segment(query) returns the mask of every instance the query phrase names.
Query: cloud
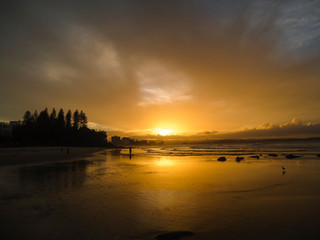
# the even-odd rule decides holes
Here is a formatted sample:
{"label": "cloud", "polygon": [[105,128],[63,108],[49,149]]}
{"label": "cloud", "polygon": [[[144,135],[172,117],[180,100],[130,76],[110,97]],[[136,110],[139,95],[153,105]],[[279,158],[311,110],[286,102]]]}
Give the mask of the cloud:
{"label": "cloud", "polygon": [[207,131],[199,132],[198,135],[217,135],[218,133],[218,131],[213,131],[215,130],[211,131]]}
{"label": "cloud", "polygon": [[180,141],[200,141],[209,140],[232,139],[258,139],[281,138],[301,138],[320,137],[320,123],[310,123],[312,122],[305,123],[297,118],[293,118],[290,122],[288,122],[281,124],[264,123],[257,127],[238,131],[228,132],[221,132],[213,130],[211,131],[203,131],[198,133],[180,134],[175,134],[163,136],[152,134],[152,129],[147,129],[139,132],[139,131],[126,132],[120,131],[111,131],[109,135],[110,136],[114,135],[127,136],[131,137],[135,139],[159,140]]}
{"label": "cloud", "polygon": [[313,123],[309,122],[306,124],[297,118],[293,118],[291,122],[289,122],[277,125],[278,124],[264,123],[260,127],[256,128],[248,129],[236,132],[222,134],[218,137],[227,138],[264,138],[287,137],[320,137],[320,123]]}
{"label": "cloud", "polygon": [[141,95],[141,100],[139,104],[143,106],[147,105],[158,104],[171,103],[176,101],[180,101],[189,100],[192,98],[188,93],[190,89],[188,77],[183,74],[178,72],[173,72],[158,64],[153,63],[153,64],[146,66],[142,67],[142,69],[137,71],[137,78]]}
{"label": "cloud", "polygon": [[1,8],[1,27],[4,33],[0,45],[0,64],[1,80],[0,84],[1,118],[9,120],[21,117],[24,111],[49,107],[83,109],[91,121],[104,125],[110,125],[123,130],[154,128],[165,124],[188,129],[206,129],[233,130],[253,126],[266,121],[279,123],[291,118],[293,114],[302,118],[319,121],[320,112],[319,52],[319,14],[320,4],[316,1],[304,1],[303,7],[292,1],[283,1],[280,5],[275,1],[166,1],[133,1],[129,0],[115,1],[70,1],[58,1],[6,2]]}

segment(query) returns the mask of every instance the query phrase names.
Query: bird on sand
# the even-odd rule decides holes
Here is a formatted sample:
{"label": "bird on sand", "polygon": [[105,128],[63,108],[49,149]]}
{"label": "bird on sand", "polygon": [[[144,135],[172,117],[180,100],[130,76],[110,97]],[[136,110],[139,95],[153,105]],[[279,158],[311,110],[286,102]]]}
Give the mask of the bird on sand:
{"label": "bird on sand", "polygon": [[283,165],[282,168],[282,170],[285,170],[286,169]]}

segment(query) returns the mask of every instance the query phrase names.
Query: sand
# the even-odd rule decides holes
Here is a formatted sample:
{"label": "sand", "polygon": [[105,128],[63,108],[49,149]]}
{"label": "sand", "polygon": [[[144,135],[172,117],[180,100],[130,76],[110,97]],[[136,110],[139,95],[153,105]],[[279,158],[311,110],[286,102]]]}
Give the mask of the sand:
{"label": "sand", "polygon": [[57,161],[72,160],[74,159],[88,157],[95,153],[103,150],[103,148],[96,148],[74,147],[24,147],[20,148],[0,148],[0,166],[16,165],[23,164],[30,164],[50,162]]}
{"label": "sand", "polygon": [[[60,148],[0,149],[1,164],[18,162],[31,164],[12,165],[0,167],[0,205],[1,239],[29,239],[36,240],[75,239],[79,240],[132,239],[150,240],[159,239],[206,239],[235,240],[242,239],[251,240],[262,239],[266,240],[281,239],[318,239],[320,234],[319,224],[320,180],[320,160],[315,154],[319,149],[307,148],[303,151],[297,151],[296,146],[279,148],[278,144],[275,148],[263,150],[260,145],[256,150],[239,147],[213,148],[196,149],[185,147],[170,147],[135,149],[130,159],[128,149],[110,151],[88,148],[70,148],[70,155]],[[287,160],[281,153],[289,153],[303,156],[294,160]],[[262,153],[259,159],[249,158],[258,151]],[[226,156],[226,162],[216,161],[218,156]],[[234,159],[240,154],[244,158],[240,163]],[[277,153],[279,157],[268,157],[269,152]],[[284,175],[282,166],[287,169]],[[217,156],[215,151],[220,151]]]}

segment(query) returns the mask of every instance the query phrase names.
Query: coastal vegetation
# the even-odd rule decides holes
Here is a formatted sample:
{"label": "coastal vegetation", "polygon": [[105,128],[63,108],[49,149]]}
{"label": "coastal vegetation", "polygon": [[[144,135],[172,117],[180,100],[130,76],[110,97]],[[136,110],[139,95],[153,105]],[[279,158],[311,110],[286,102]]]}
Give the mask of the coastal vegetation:
{"label": "coastal vegetation", "polygon": [[39,114],[37,110],[33,113],[26,111],[23,117],[23,120],[18,122],[12,129],[12,134],[11,141],[14,145],[31,146],[75,146],[88,147],[92,146],[107,147],[112,145],[107,142],[107,133],[104,131],[100,131],[89,129],[87,125],[88,121],[86,114],[82,111],[76,110],[72,113],[69,109],[65,115],[63,108],[57,112],[54,107],[49,115],[48,108],[43,109]]}

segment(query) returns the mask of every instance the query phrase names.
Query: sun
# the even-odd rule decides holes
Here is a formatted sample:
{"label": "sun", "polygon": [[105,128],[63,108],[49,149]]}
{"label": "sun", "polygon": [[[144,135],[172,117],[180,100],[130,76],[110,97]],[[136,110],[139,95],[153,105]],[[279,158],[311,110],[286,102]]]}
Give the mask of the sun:
{"label": "sun", "polygon": [[161,135],[162,136],[166,136],[171,134],[175,131],[172,129],[168,129],[159,128],[155,129],[155,134]]}

